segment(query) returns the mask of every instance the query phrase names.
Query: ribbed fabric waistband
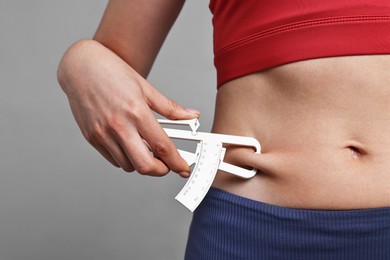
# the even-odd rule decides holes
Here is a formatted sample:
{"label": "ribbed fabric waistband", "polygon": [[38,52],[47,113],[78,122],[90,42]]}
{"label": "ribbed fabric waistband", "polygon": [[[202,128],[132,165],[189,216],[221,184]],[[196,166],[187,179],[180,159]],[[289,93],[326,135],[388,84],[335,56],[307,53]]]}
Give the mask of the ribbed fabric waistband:
{"label": "ribbed fabric waistband", "polygon": [[375,260],[380,259],[390,259],[390,208],[382,208],[355,210],[311,210],[286,208],[263,203],[235,195],[212,187],[205,199],[194,213],[193,220],[191,224],[185,259],[189,260],[214,259],[321,259],[343,260],[350,259],[356,260],[365,259]]}

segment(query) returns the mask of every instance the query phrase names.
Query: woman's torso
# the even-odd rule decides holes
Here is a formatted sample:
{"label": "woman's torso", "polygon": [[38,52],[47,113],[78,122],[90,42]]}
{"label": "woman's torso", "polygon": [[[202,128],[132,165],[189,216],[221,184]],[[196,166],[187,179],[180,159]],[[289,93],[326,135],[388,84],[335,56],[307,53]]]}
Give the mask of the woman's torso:
{"label": "woman's torso", "polygon": [[252,157],[253,151],[244,148],[228,149],[226,161],[242,164],[260,169],[256,176],[247,181],[220,171],[212,185],[233,193],[264,202],[288,207],[328,209],[349,209],[390,206],[390,55],[368,55],[366,56],[351,56],[315,59],[295,62],[234,79],[221,86],[218,91],[213,132],[256,137],[262,145],[262,154],[256,157]]}

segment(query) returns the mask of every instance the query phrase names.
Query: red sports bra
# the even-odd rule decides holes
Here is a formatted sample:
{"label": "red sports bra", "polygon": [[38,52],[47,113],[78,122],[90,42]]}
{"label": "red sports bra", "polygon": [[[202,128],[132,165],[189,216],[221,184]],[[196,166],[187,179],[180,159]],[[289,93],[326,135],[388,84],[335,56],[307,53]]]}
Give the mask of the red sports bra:
{"label": "red sports bra", "polygon": [[218,87],[229,80],[258,71],[288,63],[307,59],[336,56],[371,54],[390,54],[390,0],[211,0],[209,6],[213,15],[214,37],[214,61],[217,72],[217,83]]}

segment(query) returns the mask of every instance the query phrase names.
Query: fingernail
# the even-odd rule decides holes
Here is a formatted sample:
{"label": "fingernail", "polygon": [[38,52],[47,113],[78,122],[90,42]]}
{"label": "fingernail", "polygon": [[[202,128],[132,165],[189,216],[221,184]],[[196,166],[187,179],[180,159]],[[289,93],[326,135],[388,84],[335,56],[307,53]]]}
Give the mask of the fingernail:
{"label": "fingernail", "polygon": [[188,172],[180,172],[179,175],[185,178],[186,178],[190,177],[190,173]]}
{"label": "fingernail", "polygon": [[190,108],[185,108],[185,110],[189,112],[194,114],[198,114],[199,116],[200,112],[198,110]]}

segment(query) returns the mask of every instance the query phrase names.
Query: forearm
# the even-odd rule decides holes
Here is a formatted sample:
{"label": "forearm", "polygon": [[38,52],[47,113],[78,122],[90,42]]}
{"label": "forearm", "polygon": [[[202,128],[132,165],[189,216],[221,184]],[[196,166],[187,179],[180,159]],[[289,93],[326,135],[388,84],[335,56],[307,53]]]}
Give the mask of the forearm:
{"label": "forearm", "polygon": [[101,22],[93,38],[114,52],[126,62],[143,77],[147,76],[158,53],[168,33],[175,21],[184,3],[184,0],[151,0],[147,1],[143,0],[135,0],[131,1],[125,0],[111,0],[108,5]]}
{"label": "forearm", "polygon": [[[64,55],[58,68],[58,79],[63,89],[67,94],[76,90],[69,88],[76,85],[71,83],[72,78],[76,79],[85,78],[88,74],[86,70],[90,70],[101,60],[114,60],[121,59],[140,75],[145,78],[149,72],[156,57],[170,29],[177,17],[184,3],[184,0],[167,0],[163,1],[157,0],[110,0],[104,14],[101,22],[92,40],[82,40],[75,43],[68,49]],[[114,57],[114,52],[117,57]]]}

